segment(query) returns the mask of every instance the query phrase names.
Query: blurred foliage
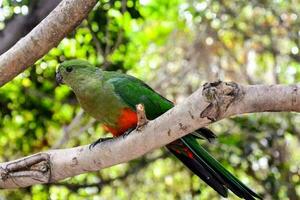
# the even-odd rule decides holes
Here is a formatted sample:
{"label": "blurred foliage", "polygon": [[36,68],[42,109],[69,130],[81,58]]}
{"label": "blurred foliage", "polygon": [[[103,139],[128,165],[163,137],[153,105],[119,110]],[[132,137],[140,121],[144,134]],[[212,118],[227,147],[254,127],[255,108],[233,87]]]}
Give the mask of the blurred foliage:
{"label": "blurred foliage", "polygon": [[[268,0],[261,1],[211,0],[204,1],[190,0],[122,0],[100,0],[87,19],[72,33],[33,66],[0,89],[0,161],[3,162],[48,149],[71,147],[90,143],[105,134],[100,126],[82,112],[77,103],[74,94],[65,86],[58,86],[55,81],[55,69],[61,61],[73,58],[87,59],[96,66],[109,70],[118,70],[129,73],[142,79],[162,94],[175,102],[180,102],[205,82],[218,79],[231,80],[246,84],[264,83],[269,84],[280,83],[287,84],[300,82],[300,70],[299,40],[300,32],[300,5],[298,1]],[[206,148],[232,172],[266,199],[300,199],[300,159],[299,154],[300,126],[300,116],[292,113],[277,114],[252,114],[224,120],[211,126],[220,138],[212,144],[201,141]],[[139,159],[93,173],[83,174],[59,183],[47,185],[37,185],[24,189],[0,191],[0,199],[135,199],[220,199],[218,195],[162,149],[148,154]],[[0,30],[5,29],[5,24],[16,16],[28,14],[36,1],[22,0],[4,0],[0,12]],[[230,195],[230,199],[236,199],[235,195]]]}

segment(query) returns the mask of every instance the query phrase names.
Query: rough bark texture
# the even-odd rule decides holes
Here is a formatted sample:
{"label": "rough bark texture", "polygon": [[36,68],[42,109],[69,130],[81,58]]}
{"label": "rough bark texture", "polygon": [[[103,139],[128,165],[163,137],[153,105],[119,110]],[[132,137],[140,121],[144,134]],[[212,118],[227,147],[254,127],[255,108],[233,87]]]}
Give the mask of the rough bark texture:
{"label": "rough bark texture", "polygon": [[16,43],[20,38],[24,36],[30,31],[41,21],[56,7],[61,0],[41,0],[43,1],[39,1],[37,5],[32,7],[34,7],[28,15],[24,16],[20,15],[15,17],[7,23],[4,30],[0,32],[0,55],[6,51]]}
{"label": "rough bark texture", "polygon": [[67,149],[53,150],[24,158],[18,160],[0,164],[0,188],[16,188],[29,186],[35,184],[53,182],[87,172],[95,171],[124,162],[134,159],[154,149],[165,145],[199,128],[224,118],[243,113],[291,111],[300,112],[300,85],[291,85],[287,86],[281,85],[262,85],[242,86],[235,83],[227,83],[219,81],[217,82],[206,84],[194,93],[187,99],[183,103],[176,106],[165,114],[141,127],[138,131],[134,131],[126,137],[122,137],[102,142],[90,150],[88,145]]}
{"label": "rough bark texture", "polygon": [[16,43],[13,47],[6,52],[0,56],[0,86],[2,86],[27,68],[49,51],[50,49],[54,47],[70,32],[84,19],[97,2],[96,0],[64,0],[37,26],[27,35]]}

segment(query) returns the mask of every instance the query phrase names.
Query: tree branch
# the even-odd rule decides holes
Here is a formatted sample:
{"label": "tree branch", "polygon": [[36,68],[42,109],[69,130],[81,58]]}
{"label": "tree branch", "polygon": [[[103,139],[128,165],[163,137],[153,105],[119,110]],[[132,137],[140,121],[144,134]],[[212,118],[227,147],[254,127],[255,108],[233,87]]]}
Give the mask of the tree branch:
{"label": "tree branch", "polygon": [[53,10],[58,4],[61,0],[44,0],[37,3],[37,6],[32,6],[35,7],[29,14],[24,16],[20,15],[15,17],[7,23],[4,30],[0,32],[0,55],[6,51],[12,46],[22,37],[25,35],[49,14],[51,10]]}
{"label": "tree branch", "polygon": [[26,69],[45,54],[52,48],[54,47],[69,33],[84,19],[97,2],[96,0],[64,0],[37,26],[27,35],[16,43],[13,47],[6,52],[0,56],[0,86],[2,86],[20,73]]}
{"label": "tree branch", "polygon": [[[165,145],[199,128],[219,120],[238,114],[258,112],[270,112],[291,111],[300,112],[300,85],[260,85],[244,86],[233,83],[219,82],[207,84],[199,89],[183,102],[156,119],[148,122],[141,131],[134,131],[127,136],[105,141],[97,145],[91,150],[88,145],[68,149],[52,150],[17,160],[0,164],[0,188],[14,188],[30,186],[34,184],[54,182],[83,173],[95,171],[134,159],[148,152]],[[36,158],[40,158],[43,155],[49,155],[43,161],[48,163],[43,166],[50,166],[44,170],[39,170],[48,178],[41,179],[34,176],[17,176],[11,177],[10,173],[19,174],[29,169],[23,166],[19,167],[18,163]],[[31,170],[33,165],[37,165],[31,162],[28,166]],[[51,177],[47,177],[48,173]]]}
{"label": "tree branch", "polygon": [[52,185],[60,186],[64,186],[73,191],[76,191],[81,188],[93,187],[97,187],[100,191],[105,185],[108,185],[117,180],[119,180],[121,181],[127,178],[131,175],[133,174],[135,175],[136,174],[142,169],[146,167],[152,162],[159,159],[165,159],[165,158],[170,155],[166,152],[165,152],[161,155],[157,156],[153,158],[145,159],[140,160],[136,165],[132,166],[122,175],[115,178],[100,180],[99,182],[93,183],[87,184],[89,183],[79,184],[65,183],[63,182],[59,183],[55,183]]}

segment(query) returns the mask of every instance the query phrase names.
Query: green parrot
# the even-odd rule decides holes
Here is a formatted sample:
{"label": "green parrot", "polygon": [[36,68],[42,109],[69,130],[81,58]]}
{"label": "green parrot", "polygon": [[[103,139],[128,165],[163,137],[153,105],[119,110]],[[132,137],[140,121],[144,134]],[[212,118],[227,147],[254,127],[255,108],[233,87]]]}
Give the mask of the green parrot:
{"label": "green parrot", "polygon": [[[67,84],[74,92],[82,108],[90,115],[100,122],[107,131],[112,133],[114,137],[120,136],[133,130],[137,125],[136,105],[140,103],[144,105],[147,118],[153,120],[172,108],[174,104],[156,92],[142,81],[134,77],[117,72],[105,71],[91,65],[89,62],[81,60],[72,60],[61,63],[57,70],[56,76],[57,82]],[[222,196],[227,198],[228,194],[228,189],[241,198],[249,200],[257,198],[262,198],[245,185],[229,172],[202,147],[199,144],[196,139],[200,137],[210,140],[216,137],[213,132],[206,128],[200,128],[200,129],[177,140],[167,145],[166,148],[177,158],[194,173]]]}

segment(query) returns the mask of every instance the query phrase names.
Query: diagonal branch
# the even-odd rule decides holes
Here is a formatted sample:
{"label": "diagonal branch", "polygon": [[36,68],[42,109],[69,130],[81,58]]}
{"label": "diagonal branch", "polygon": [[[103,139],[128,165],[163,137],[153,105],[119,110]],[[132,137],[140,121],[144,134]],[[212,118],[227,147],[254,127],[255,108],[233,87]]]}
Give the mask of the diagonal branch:
{"label": "diagonal branch", "polygon": [[26,69],[36,61],[44,55],[52,48],[58,45],[59,42],[78,25],[79,25],[98,1],[94,0],[63,0],[47,17],[28,34],[20,40],[11,48],[6,52],[0,56],[0,86],[2,86],[9,81]]}
{"label": "diagonal branch", "polygon": [[[58,4],[61,0],[42,0],[44,1],[40,1],[37,3],[33,3],[38,5],[32,6],[30,6],[35,8],[27,15],[23,16],[21,15],[17,16],[10,20],[5,24],[5,29],[1,31],[0,32],[0,55],[6,51],[17,42],[20,38],[24,36],[52,11]],[[1,2],[0,5],[1,7]]]}
{"label": "diagonal branch", "polygon": [[[31,156],[21,159],[0,164],[0,188],[15,188],[28,186],[41,183],[56,182],[63,179],[87,172],[96,171],[105,168],[137,158],[146,153],[169,143],[199,128],[228,117],[244,113],[263,112],[272,112],[291,111],[300,112],[300,84],[290,85],[258,85],[244,86],[233,83],[219,82],[207,84],[199,89],[183,102],[156,119],[148,122],[141,131],[134,131],[126,137],[121,137],[103,142],[96,146],[91,151],[88,145],[68,149],[52,150],[42,153],[43,155],[47,154],[49,158],[46,166],[51,166],[42,172],[50,175],[49,179],[33,179],[35,177],[21,176],[10,178],[8,170],[12,168],[13,163],[19,163],[18,161],[28,160]],[[13,172],[25,170],[24,166],[21,167],[15,166]]]}

